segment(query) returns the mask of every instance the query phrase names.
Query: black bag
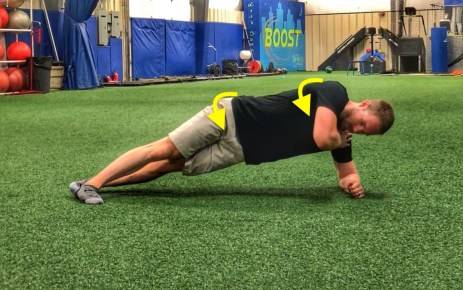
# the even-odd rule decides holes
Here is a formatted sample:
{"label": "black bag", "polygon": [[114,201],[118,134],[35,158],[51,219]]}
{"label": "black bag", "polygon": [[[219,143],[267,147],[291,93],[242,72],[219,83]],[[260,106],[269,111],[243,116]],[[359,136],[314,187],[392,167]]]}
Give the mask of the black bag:
{"label": "black bag", "polygon": [[53,61],[53,57],[32,57],[33,65],[33,90],[44,92],[50,92],[50,84],[51,72]]}
{"label": "black bag", "polygon": [[208,74],[212,75],[216,77],[220,76],[221,72],[222,73],[220,65],[216,64],[212,64],[207,66],[207,70]]}
{"label": "black bag", "polygon": [[233,59],[225,59],[227,60],[223,60],[222,71],[223,74],[230,75],[235,75],[239,73],[239,70],[238,61]]}

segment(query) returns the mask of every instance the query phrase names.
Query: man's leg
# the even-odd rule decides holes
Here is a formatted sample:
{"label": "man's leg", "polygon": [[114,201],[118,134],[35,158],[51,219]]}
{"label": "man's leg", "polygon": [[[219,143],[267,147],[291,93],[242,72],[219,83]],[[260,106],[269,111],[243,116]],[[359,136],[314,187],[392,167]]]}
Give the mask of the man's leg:
{"label": "man's leg", "polygon": [[[165,138],[150,144],[136,148],[124,154],[114,161],[94,177],[87,181],[75,192],[71,183],[70,189],[79,200],[89,204],[96,204],[103,203],[103,200],[97,190],[113,181],[113,185],[120,178],[131,175],[143,168],[150,163],[163,160],[176,160],[184,158],[189,159],[197,152],[219,141],[224,133],[224,131],[209,120],[208,115],[213,111],[211,106],[208,106],[173,131]],[[132,180],[126,179],[119,180],[117,184],[122,184],[126,182],[147,180],[154,177],[144,173],[143,176],[139,175],[131,176]]]}
{"label": "man's leg", "polygon": [[[79,200],[88,204],[100,204],[104,201],[98,193],[98,189],[99,189],[110,181],[114,181],[125,176],[129,176],[134,173],[143,168],[148,164],[153,162],[165,160],[177,160],[182,159],[182,156],[170,139],[167,137],[158,141],[133,149],[122,155],[95,176],[86,181],[78,190],[75,195]],[[143,175],[138,175],[139,180],[149,178],[147,173]]]}
{"label": "man's leg", "polygon": [[167,137],[160,140],[131,150],[122,155],[110,164],[108,166],[95,176],[89,179],[85,184],[90,185],[98,189],[100,188],[108,182],[131,174],[146,166],[148,163],[164,160],[172,160],[179,159],[182,157],[173,143]]}
{"label": "man's leg", "polygon": [[149,163],[139,170],[129,175],[121,177],[117,179],[110,181],[102,186],[104,187],[113,187],[127,185],[142,183],[148,182],[156,179],[168,173],[173,172],[182,171],[184,167],[185,161],[184,159],[180,159],[176,160],[165,160],[157,161]]}

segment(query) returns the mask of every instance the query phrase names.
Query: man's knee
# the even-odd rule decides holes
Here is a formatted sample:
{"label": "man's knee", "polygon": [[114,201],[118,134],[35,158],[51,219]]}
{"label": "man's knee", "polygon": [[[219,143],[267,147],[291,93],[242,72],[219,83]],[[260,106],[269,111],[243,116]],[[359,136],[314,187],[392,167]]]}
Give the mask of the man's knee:
{"label": "man's knee", "polygon": [[170,139],[169,137],[166,137],[162,139],[149,145],[150,149],[150,154],[149,159],[153,161],[158,161],[156,160],[162,159],[175,160],[182,159],[183,157],[175,145]]}

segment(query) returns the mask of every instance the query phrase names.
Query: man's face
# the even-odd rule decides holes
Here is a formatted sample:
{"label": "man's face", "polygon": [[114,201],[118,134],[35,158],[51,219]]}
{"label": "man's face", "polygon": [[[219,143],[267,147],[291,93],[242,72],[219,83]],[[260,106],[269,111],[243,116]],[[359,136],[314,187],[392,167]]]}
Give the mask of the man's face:
{"label": "man's face", "polygon": [[342,117],[341,126],[341,130],[350,132],[350,133],[371,135],[378,134],[381,126],[379,118],[372,113],[372,112],[368,110],[369,101],[364,101],[357,107],[345,113]]}

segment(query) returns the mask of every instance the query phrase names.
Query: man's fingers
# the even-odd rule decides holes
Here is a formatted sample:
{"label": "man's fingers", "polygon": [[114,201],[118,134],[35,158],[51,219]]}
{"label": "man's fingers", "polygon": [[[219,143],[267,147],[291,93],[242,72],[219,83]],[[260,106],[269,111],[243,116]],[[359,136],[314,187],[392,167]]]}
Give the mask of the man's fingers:
{"label": "man's fingers", "polygon": [[362,190],[357,190],[359,191],[351,192],[351,195],[355,198],[360,198],[364,197],[364,191]]}
{"label": "man's fingers", "polygon": [[354,198],[360,198],[364,197],[364,191],[363,187],[359,184],[355,184],[349,187],[349,191]]}

